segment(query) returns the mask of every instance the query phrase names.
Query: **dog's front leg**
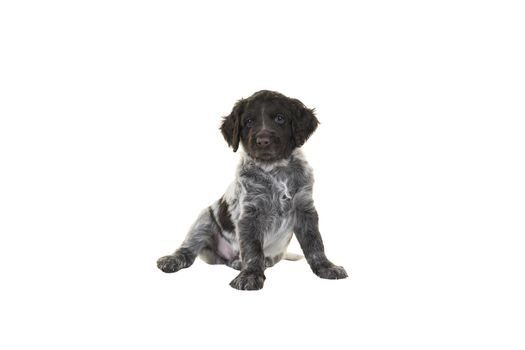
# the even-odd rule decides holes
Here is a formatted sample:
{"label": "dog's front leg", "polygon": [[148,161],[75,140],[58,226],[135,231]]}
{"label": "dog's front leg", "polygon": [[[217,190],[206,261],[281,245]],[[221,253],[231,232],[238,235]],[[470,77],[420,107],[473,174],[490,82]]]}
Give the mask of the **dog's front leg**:
{"label": "dog's front leg", "polygon": [[318,215],[312,201],[297,208],[294,232],[303,251],[306,259],[314,273],[321,278],[330,279],[339,279],[346,278],[347,274],[343,267],[334,265],[325,255],[323,242],[318,227]]}
{"label": "dog's front leg", "polygon": [[264,272],[265,264],[262,240],[263,234],[262,229],[261,210],[257,208],[248,208],[244,210],[243,217],[239,220],[238,227],[238,233],[240,250],[241,264],[241,273],[229,284],[234,288],[241,290],[258,290],[263,287],[265,278]]}

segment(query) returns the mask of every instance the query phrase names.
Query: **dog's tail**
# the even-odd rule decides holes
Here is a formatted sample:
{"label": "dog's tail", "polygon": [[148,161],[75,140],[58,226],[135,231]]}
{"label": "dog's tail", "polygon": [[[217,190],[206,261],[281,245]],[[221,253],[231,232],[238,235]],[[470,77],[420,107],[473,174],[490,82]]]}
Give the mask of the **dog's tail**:
{"label": "dog's tail", "polygon": [[292,261],[296,261],[301,259],[305,257],[304,256],[300,254],[290,253],[291,252],[286,252],[284,255],[283,259],[286,260]]}

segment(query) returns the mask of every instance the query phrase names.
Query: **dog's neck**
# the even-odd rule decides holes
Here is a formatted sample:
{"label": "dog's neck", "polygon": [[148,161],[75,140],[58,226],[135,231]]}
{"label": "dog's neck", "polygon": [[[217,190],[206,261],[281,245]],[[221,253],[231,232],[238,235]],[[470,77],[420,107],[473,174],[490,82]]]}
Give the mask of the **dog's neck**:
{"label": "dog's neck", "polygon": [[258,160],[252,157],[241,147],[240,150],[240,160],[241,164],[252,164],[260,168],[266,172],[269,172],[273,170],[278,167],[286,167],[290,162],[293,158],[297,158],[304,159],[303,153],[300,148],[294,149],[291,154],[288,158],[282,159],[275,161],[270,161],[272,162]]}

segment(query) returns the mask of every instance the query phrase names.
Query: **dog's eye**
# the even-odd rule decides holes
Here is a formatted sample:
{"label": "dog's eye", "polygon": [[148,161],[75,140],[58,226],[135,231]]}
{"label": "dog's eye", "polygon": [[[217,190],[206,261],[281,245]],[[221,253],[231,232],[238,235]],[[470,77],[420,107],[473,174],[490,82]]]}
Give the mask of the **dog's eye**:
{"label": "dog's eye", "polygon": [[283,124],[285,121],[285,119],[283,115],[281,114],[277,114],[274,119],[278,124]]}
{"label": "dog's eye", "polygon": [[252,127],[254,123],[254,120],[252,119],[247,119],[245,122],[245,126],[248,127]]}

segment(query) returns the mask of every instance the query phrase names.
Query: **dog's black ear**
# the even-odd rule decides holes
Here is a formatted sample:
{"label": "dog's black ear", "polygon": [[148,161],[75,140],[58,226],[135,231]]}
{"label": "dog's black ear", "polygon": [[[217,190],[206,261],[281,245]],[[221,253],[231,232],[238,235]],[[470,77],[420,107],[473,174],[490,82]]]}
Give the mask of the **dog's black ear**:
{"label": "dog's black ear", "polygon": [[228,145],[232,147],[234,152],[236,152],[239,146],[240,136],[241,121],[240,119],[244,109],[245,101],[244,99],[240,99],[234,106],[230,115],[223,117],[223,121],[220,129],[225,140],[227,141]]}
{"label": "dog's black ear", "polygon": [[310,109],[305,106],[302,102],[297,99],[290,99],[294,107],[295,111],[294,115],[292,119],[292,137],[296,147],[301,147],[307,140],[316,129],[319,123],[319,122],[315,115],[314,109]]}

